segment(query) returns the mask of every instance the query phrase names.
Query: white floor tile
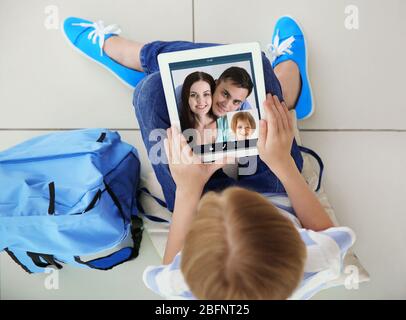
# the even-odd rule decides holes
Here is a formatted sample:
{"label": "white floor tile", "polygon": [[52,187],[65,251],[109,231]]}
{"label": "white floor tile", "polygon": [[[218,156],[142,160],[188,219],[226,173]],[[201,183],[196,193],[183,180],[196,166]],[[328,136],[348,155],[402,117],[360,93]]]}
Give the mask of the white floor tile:
{"label": "white floor tile", "polygon": [[104,20],[106,24],[117,23],[122,27],[124,37],[143,42],[158,40],[192,40],[192,3],[188,0],[175,1],[155,0],[120,0],[119,2],[112,0],[67,1],[63,0],[52,1],[40,0],[36,1],[10,0],[2,0],[0,4],[0,40],[1,44],[0,67],[0,128],[72,128],[91,127],[138,128],[132,106],[132,90],[126,87],[112,75],[95,63],[80,55],[70,47],[62,35],[61,30],[47,30],[44,25],[47,16],[45,12],[46,6],[55,5],[58,9],[59,23],[69,16],[77,16],[93,20]]}
{"label": "white floor tile", "polygon": [[406,176],[404,166],[406,162],[406,133],[361,132],[301,132],[304,145],[316,150],[323,160],[325,165],[325,170],[323,180],[326,191],[340,223],[353,229],[357,236],[354,250],[371,276],[371,283],[361,284],[359,290],[347,290],[343,288],[331,289],[319,294],[316,298],[329,299],[397,299],[406,298],[406,254],[404,248],[406,241],[406,212],[404,202],[404,197],[406,193]]}
{"label": "white floor tile", "polygon": [[[359,0],[350,2],[343,0],[326,1],[322,0],[260,0],[256,1],[232,0],[217,1],[213,0],[197,1],[195,3],[195,42],[235,43],[259,41],[264,51],[271,39],[276,21],[280,16],[288,14],[296,18],[303,27],[308,44],[309,58],[309,72],[315,99],[315,113],[311,118],[300,123],[301,128],[346,129],[406,129],[405,112],[406,105],[403,98],[404,76],[406,69],[406,59],[399,58],[398,54],[406,50],[404,39],[406,35],[406,21],[403,16],[406,11],[406,2],[399,0],[382,1],[378,0]],[[344,23],[346,18],[345,7],[351,4],[357,6],[359,11],[359,30],[346,30]]]}

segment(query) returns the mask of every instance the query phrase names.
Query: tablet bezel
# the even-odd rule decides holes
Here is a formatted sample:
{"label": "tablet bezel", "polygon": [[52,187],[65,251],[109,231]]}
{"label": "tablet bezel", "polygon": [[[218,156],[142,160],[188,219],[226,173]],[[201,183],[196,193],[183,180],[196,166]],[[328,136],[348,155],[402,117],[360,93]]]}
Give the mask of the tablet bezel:
{"label": "tablet bezel", "polygon": [[[184,62],[203,59],[215,58],[225,56],[250,53],[252,56],[253,71],[255,75],[255,87],[258,99],[259,106],[259,120],[264,118],[263,102],[266,100],[266,94],[263,70],[262,57],[261,49],[259,43],[254,42],[252,43],[246,43],[222,45],[188,50],[158,54],[158,61],[166,100],[170,119],[171,125],[176,127],[180,132],[181,128],[180,121],[175,93],[173,88],[170,64],[178,62]],[[224,150],[205,151],[199,154],[203,162],[211,162],[226,156],[239,158],[242,157],[257,155],[258,151],[256,146],[244,147],[223,151]],[[225,144],[232,142],[231,140],[223,143]]]}

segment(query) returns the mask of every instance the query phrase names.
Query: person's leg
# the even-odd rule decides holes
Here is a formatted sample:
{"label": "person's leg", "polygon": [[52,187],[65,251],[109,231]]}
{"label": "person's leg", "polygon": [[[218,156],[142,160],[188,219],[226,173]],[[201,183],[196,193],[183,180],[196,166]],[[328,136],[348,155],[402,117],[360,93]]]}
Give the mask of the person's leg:
{"label": "person's leg", "polygon": [[[133,103],[137,120],[140,127],[142,138],[157,178],[162,188],[163,192],[168,207],[172,212],[174,203],[176,186],[173,180],[168,167],[165,153],[163,147],[163,137],[166,137],[165,132],[157,132],[157,136],[161,136],[159,141],[155,141],[151,138],[153,134],[153,130],[158,129],[166,130],[170,125],[169,117],[165,102],[163,90],[159,73],[149,75],[140,81],[134,90]],[[157,150],[154,154],[151,148],[156,148]],[[158,157],[162,157],[162,161],[159,161]]]}
{"label": "person's leg", "polygon": [[[145,77],[145,73],[135,69],[129,68],[113,59],[104,50],[104,43],[117,42],[119,29],[116,25],[105,26],[102,21],[94,22],[76,17],[69,17],[64,20],[62,28],[62,32],[68,42],[72,46],[85,56],[96,62],[111,72],[126,85],[132,88],[136,86],[141,79]],[[122,63],[128,64],[134,67],[132,60],[127,61],[127,58],[134,57],[133,53],[134,47],[123,45],[112,46],[113,50],[116,47],[121,50],[112,53],[117,60],[126,60]],[[118,55],[122,49],[122,56]]]}
{"label": "person's leg", "polygon": [[110,58],[121,64],[126,67],[143,72],[144,71],[141,64],[140,58],[140,54],[142,47],[146,44],[139,42],[129,40],[119,36],[114,36],[109,38],[105,41],[103,49]]}
{"label": "person's leg", "polygon": [[314,111],[314,107],[311,86],[308,76],[307,67],[307,51],[305,37],[303,32],[297,21],[288,16],[283,16],[276,22],[272,39],[272,43],[269,47],[272,60],[272,65],[282,86],[282,90],[289,108],[295,108],[297,120],[305,119],[311,116]]}
{"label": "person's leg", "polygon": [[114,60],[126,67],[151,74],[155,72],[159,71],[159,67],[157,58],[160,53],[164,53],[178,51],[214,46],[219,44],[205,43],[196,43],[185,41],[155,41],[148,43],[144,43],[126,39],[119,36],[113,36],[106,40],[103,48],[107,55]]}
{"label": "person's leg", "polygon": [[300,93],[301,87],[301,79],[299,69],[296,63],[290,59],[279,64],[275,67],[274,71],[281,85],[283,96],[289,110],[291,110],[295,108]]}
{"label": "person's leg", "polygon": [[194,49],[216,46],[221,44],[207,43],[195,43],[187,41],[154,41],[144,45],[141,50],[140,55],[140,59],[143,70],[147,73],[153,73],[159,71],[158,56],[159,54],[180,51]]}

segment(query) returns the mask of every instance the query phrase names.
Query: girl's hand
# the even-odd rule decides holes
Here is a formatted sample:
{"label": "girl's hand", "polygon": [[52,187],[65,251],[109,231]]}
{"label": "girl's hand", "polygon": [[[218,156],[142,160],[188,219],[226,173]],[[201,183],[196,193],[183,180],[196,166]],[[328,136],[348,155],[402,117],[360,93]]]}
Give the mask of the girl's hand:
{"label": "girl's hand", "polygon": [[264,106],[266,120],[260,120],[260,126],[258,142],[257,146],[259,151],[259,156],[276,175],[278,171],[282,170],[286,164],[290,163],[293,159],[290,154],[294,136],[293,122],[292,115],[288,110],[286,104],[279,101],[278,97],[268,94]]}
{"label": "girl's hand", "polygon": [[205,185],[214,172],[223,167],[228,162],[224,159],[208,164],[202,163],[201,159],[194,153],[188,144],[184,136],[180,133],[176,127],[167,128],[167,139],[164,140],[165,149],[168,160],[171,173],[177,187],[177,192],[182,191],[192,192],[194,194],[200,192],[199,197]]}

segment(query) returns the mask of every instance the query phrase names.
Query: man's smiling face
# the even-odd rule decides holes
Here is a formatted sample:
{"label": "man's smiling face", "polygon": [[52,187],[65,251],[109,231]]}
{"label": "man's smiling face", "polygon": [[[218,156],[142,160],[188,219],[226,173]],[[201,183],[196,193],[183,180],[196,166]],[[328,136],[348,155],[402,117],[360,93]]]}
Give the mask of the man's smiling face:
{"label": "man's smiling face", "polygon": [[212,108],[213,112],[217,117],[221,117],[226,115],[226,113],[238,110],[247,97],[249,92],[248,89],[242,88],[237,87],[233,82],[229,80],[225,80],[217,83],[216,89],[213,96],[213,104]]}

